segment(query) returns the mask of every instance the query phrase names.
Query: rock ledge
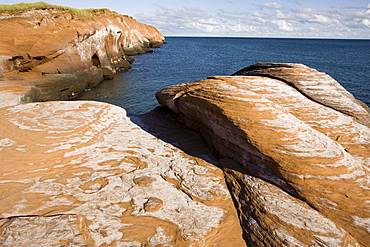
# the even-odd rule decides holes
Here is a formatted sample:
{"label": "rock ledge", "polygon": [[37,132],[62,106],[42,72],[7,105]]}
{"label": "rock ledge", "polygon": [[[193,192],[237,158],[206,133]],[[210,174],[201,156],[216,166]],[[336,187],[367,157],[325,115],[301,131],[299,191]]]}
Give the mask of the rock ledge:
{"label": "rock ledge", "polygon": [[225,182],[222,170],[199,158],[191,157],[175,147],[158,139],[144,131],[127,117],[124,109],[104,103],[84,101],[64,102],[49,102],[23,104],[0,109],[0,205],[0,244],[8,246],[26,246],[33,244],[52,246],[66,245],[117,246],[215,246],[245,246],[236,212]]}

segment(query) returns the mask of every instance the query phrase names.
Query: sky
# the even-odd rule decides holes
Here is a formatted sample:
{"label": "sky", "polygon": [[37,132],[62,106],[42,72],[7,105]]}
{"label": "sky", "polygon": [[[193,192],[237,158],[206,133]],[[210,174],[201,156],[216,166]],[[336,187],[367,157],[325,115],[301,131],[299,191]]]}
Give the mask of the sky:
{"label": "sky", "polygon": [[[107,8],[132,17],[142,23],[153,25],[165,36],[216,36],[239,37],[284,37],[307,38],[351,38],[370,39],[370,0],[311,0],[307,1],[299,0],[170,0],[121,0],[117,1],[87,0],[44,0],[49,3],[77,8]],[[0,0],[0,4],[13,4],[21,2],[36,2],[24,0],[17,1],[9,0]]]}

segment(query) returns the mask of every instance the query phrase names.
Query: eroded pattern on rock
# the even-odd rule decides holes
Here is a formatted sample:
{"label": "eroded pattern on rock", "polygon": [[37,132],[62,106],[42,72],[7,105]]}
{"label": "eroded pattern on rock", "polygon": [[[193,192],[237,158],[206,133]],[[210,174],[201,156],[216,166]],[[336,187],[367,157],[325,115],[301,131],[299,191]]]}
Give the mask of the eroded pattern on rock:
{"label": "eroded pattern on rock", "polygon": [[278,79],[283,81],[294,87],[304,95],[315,101],[325,105],[343,113],[354,117],[358,121],[370,128],[370,121],[369,116],[370,110],[368,106],[358,100],[334,79],[325,73],[316,70],[302,64],[279,64],[259,63],[243,69],[235,73],[236,76],[252,76],[250,75],[266,76]]}
{"label": "eroded pattern on rock", "polygon": [[[162,141],[145,132],[126,117],[124,109],[104,103],[74,101],[76,102],[52,102],[24,104],[0,109],[0,151],[1,171],[0,175],[1,241],[13,246],[34,241],[35,231],[44,236],[40,242],[50,245],[82,243],[94,246],[110,245],[131,246],[156,245],[177,246],[211,246],[214,242],[226,247],[226,242],[238,246],[245,246],[236,213],[220,169],[198,158],[192,158],[173,146]],[[226,236],[228,231],[236,232],[234,236]],[[28,234],[18,235],[21,230]],[[60,220],[62,224],[55,224]]]}
{"label": "eroded pattern on rock", "polygon": [[234,167],[232,168],[226,168],[225,172],[229,186],[233,188],[232,192],[239,209],[241,222],[248,236],[248,246],[352,246],[360,246],[356,240],[349,234],[323,215],[302,201],[295,198],[276,186],[261,179],[255,177],[244,171],[238,171],[232,161],[226,159],[224,163],[226,167]]}
{"label": "eroded pattern on rock", "polygon": [[[369,191],[370,187],[369,175],[370,161],[370,129],[359,122],[370,118],[366,110],[353,117],[336,110],[331,104],[329,108],[318,99],[314,100],[287,83],[291,75],[301,74],[304,66],[289,64],[291,70],[283,80],[257,75],[249,76],[214,77],[193,83],[171,86],[157,93],[157,97],[160,103],[178,113],[180,118],[184,123],[200,132],[207,141],[221,157],[228,157],[236,161],[251,174],[277,186],[306,203],[347,232],[363,245],[369,243],[370,229],[367,223],[370,217]],[[310,81],[324,84],[322,76],[311,75]],[[338,98],[342,90],[331,92]],[[329,93],[332,91],[325,90],[321,93]],[[338,241],[345,245],[339,237]],[[334,83],[330,78],[330,84]]]}

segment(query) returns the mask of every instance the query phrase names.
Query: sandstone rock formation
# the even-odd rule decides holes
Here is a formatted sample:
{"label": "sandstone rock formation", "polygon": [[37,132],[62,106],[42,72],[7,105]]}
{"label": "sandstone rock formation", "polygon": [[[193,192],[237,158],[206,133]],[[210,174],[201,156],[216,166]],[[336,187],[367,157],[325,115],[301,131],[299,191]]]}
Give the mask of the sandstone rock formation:
{"label": "sandstone rock formation", "polygon": [[74,97],[89,87],[95,87],[104,79],[112,79],[117,70],[130,68],[132,61],[132,56],[150,51],[150,47],[159,47],[165,42],[164,37],[154,27],[139,23],[129,17],[116,14],[107,10],[97,10],[92,12],[95,20],[82,20],[74,16],[70,11],[52,8],[40,9],[33,8],[18,12],[0,12],[0,88],[5,98],[1,101],[0,106],[13,105],[22,102],[57,100],[65,100]]}
{"label": "sandstone rock formation", "polygon": [[199,132],[223,162],[228,183],[233,194],[248,244],[252,246],[353,246],[359,245],[370,246],[370,182],[369,178],[370,158],[370,131],[369,127],[370,115],[366,107],[360,104],[331,77],[300,64],[258,64],[236,73],[243,76],[217,76],[196,82],[171,86],[157,93],[158,101],[178,114],[179,120]]}
{"label": "sandstone rock formation", "polygon": [[312,100],[325,105],[336,110],[353,117],[359,122],[364,124],[368,127],[370,127],[370,120],[369,116],[370,110],[368,106],[362,102],[358,100],[336,81],[331,76],[301,64],[272,64],[260,63],[243,69],[232,75],[237,76],[250,76],[254,75],[261,76],[265,76],[283,81],[293,87],[304,95]]}
{"label": "sandstone rock formation", "polygon": [[32,103],[0,108],[0,246],[28,246],[37,244],[46,246],[245,246],[237,214],[225,183],[222,170],[200,158],[191,157],[170,144],[164,142],[142,130],[127,117],[124,109],[104,103],[84,101],[62,102],[55,102]]}
{"label": "sandstone rock formation", "polygon": [[[157,93],[158,102],[170,109],[158,108],[144,115],[127,117],[124,109],[104,103],[90,102],[51,102],[20,104],[26,102],[71,99],[88,87],[95,87],[104,79],[112,79],[117,70],[130,68],[133,55],[149,52],[151,47],[160,47],[165,39],[154,27],[138,23],[131,18],[103,10],[92,11],[95,20],[81,20],[69,11],[53,8],[32,8],[21,12],[1,12],[0,17],[0,86],[2,100],[0,104],[0,246],[9,246],[210,246],[370,246],[370,110],[366,105],[356,99],[331,77],[301,64],[257,64],[244,69],[231,76],[215,76],[194,83],[174,85]],[[203,140],[209,145],[217,159],[210,152],[204,144]],[[202,138],[187,128],[197,131]]]}

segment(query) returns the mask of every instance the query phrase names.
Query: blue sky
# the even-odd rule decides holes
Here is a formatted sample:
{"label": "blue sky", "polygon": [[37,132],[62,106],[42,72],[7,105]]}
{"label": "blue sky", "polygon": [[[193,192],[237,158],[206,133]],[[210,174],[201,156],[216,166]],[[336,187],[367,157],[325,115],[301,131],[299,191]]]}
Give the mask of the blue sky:
{"label": "blue sky", "polygon": [[[312,0],[308,1],[296,0],[189,0],[150,0],[128,1],[124,0],[116,1],[86,0],[50,0],[49,3],[79,8],[107,8],[133,17],[138,21],[155,26],[166,36],[230,36],[253,37],[309,37],[332,38],[365,38],[370,39],[370,0]],[[0,4],[14,4],[21,1],[14,1],[0,0]],[[34,1],[21,0],[25,2],[36,2]]]}

